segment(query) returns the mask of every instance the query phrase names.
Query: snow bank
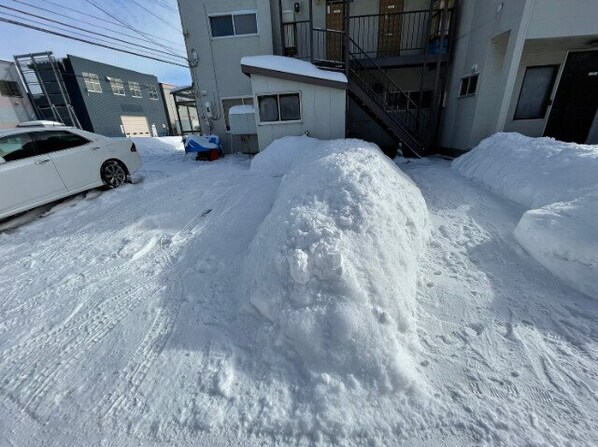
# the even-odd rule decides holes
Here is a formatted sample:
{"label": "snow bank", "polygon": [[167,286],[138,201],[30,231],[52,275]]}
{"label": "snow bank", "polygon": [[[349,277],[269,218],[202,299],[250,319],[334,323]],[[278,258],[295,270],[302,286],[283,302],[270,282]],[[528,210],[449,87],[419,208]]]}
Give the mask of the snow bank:
{"label": "snow bank", "polygon": [[172,154],[173,151],[177,151],[184,152],[184,146],[182,142],[182,137],[178,136],[174,136],[170,137],[139,137],[131,138],[134,142],[142,158],[144,155],[157,156]]}
{"label": "snow bank", "polygon": [[542,265],[573,287],[588,295],[598,299],[598,187],[591,192],[578,199],[567,202],[558,202],[539,209],[527,211],[522,217],[515,230],[515,235],[520,244]]}
{"label": "snow bank", "polygon": [[288,137],[275,142],[252,160],[251,172],[283,176],[278,195],[270,212],[261,225],[251,245],[244,264],[241,282],[243,292],[263,319],[262,335],[265,343],[285,357],[292,357],[295,370],[303,371],[314,387],[326,377],[326,384],[333,377],[349,388],[357,382],[383,393],[418,389],[413,356],[416,351],[415,318],[414,313],[418,264],[430,231],[426,205],[418,187],[373,145],[356,140],[319,141],[308,137]]}
{"label": "snow bank", "polygon": [[551,203],[578,198],[584,189],[598,184],[598,146],[582,145],[557,141],[551,138],[531,138],[515,133],[498,133],[482,141],[471,151],[455,160],[452,166],[464,176],[483,183],[497,194],[524,206],[529,209],[537,208]]}
{"label": "snow bank", "polygon": [[576,289],[598,299],[598,197],[598,146],[584,145],[560,142],[550,138],[532,138],[514,133],[498,133],[482,141],[476,148],[454,161],[452,166],[465,176],[483,183],[496,193],[529,209],[522,217],[515,231],[515,235],[520,244],[543,266]]}

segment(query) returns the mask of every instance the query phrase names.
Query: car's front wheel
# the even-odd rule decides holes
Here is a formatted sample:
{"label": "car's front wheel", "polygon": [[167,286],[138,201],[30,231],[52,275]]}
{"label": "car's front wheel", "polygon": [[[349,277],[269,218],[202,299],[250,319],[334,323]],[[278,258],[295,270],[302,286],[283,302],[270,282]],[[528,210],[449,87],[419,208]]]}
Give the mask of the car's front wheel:
{"label": "car's front wheel", "polygon": [[114,160],[110,160],[103,164],[101,171],[101,177],[104,182],[108,187],[112,188],[116,188],[122,185],[126,181],[127,177],[126,168],[118,161]]}

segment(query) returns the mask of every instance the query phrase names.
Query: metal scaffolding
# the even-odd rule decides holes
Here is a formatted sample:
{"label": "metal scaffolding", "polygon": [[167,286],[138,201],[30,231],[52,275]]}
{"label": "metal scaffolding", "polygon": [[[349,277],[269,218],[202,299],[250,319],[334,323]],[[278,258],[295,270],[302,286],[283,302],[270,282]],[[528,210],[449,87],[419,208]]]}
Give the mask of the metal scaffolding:
{"label": "metal scaffolding", "polygon": [[51,52],[41,52],[14,56],[14,60],[35,110],[38,119],[57,121],[69,126],[82,128],[72,106],[59,65]]}

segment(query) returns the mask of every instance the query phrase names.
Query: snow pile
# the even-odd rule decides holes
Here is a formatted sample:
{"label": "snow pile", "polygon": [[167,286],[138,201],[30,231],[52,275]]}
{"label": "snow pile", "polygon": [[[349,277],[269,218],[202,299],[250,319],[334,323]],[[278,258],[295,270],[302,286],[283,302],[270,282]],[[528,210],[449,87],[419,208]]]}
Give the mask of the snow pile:
{"label": "snow pile", "polygon": [[137,137],[131,138],[135,144],[141,156],[160,156],[172,154],[174,150],[175,152],[184,152],[184,147],[181,136],[172,136],[170,137]]}
{"label": "snow pile", "polygon": [[550,138],[532,138],[514,133],[498,133],[484,140],[474,149],[453,162],[453,167],[466,177],[482,182],[494,192],[531,210],[524,214],[515,231],[515,235],[520,244],[542,265],[573,287],[591,296],[598,298],[598,216],[598,146],[584,145],[560,142]]}
{"label": "snow pile", "polygon": [[322,382],[349,389],[361,385],[381,393],[418,391],[419,387],[413,357],[417,350],[414,313],[418,264],[429,234],[429,225],[426,205],[418,187],[373,145],[355,140],[320,141],[306,137],[288,137],[275,142],[252,161],[251,172],[283,177],[271,211],[260,226],[246,257],[241,278],[242,291],[262,317],[261,340],[280,357],[292,358],[294,373],[302,373],[315,390]]}
{"label": "snow pile", "polygon": [[578,199],[567,202],[558,202],[538,209],[527,211],[522,217],[515,230],[515,235],[520,244],[536,259],[549,270],[558,276],[570,285],[583,293],[598,299],[598,188],[594,188],[591,192]]}
{"label": "snow pile", "polygon": [[551,203],[579,198],[585,188],[598,185],[598,147],[557,141],[551,138],[530,138],[517,133],[498,133],[480,142],[477,147],[454,161],[452,166],[464,176],[483,183],[497,194],[524,206],[529,209],[537,208]]}

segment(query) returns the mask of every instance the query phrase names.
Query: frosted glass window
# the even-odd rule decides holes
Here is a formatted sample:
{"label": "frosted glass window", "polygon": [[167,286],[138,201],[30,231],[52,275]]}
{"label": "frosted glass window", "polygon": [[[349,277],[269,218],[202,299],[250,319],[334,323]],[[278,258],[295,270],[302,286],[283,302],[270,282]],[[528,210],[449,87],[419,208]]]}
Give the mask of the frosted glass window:
{"label": "frosted glass window", "polygon": [[300,108],[300,103],[299,94],[286,94],[279,96],[280,106],[280,116],[282,121],[295,121],[301,119]]}
{"label": "frosted glass window", "polygon": [[540,119],[544,118],[549,104],[550,95],[552,91],[558,70],[558,65],[528,67],[526,70],[519,97],[514,117],[515,120],[524,119]]}
{"label": "frosted glass window", "polygon": [[248,14],[242,14],[234,15],[234,22],[235,34],[238,35],[257,34],[257,21],[255,12]]}
{"label": "frosted glass window", "polygon": [[279,121],[279,117],[277,96],[273,95],[274,96],[262,96],[258,97],[259,109],[260,122],[274,122]]}

